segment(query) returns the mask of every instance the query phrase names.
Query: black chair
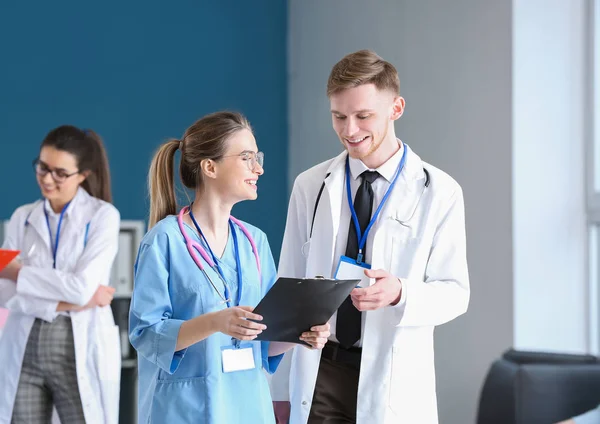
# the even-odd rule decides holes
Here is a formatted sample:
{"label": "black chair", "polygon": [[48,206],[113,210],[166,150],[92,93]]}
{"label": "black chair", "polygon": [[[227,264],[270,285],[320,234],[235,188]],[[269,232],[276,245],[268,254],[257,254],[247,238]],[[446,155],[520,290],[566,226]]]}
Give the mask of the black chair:
{"label": "black chair", "polygon": [[486,377],[480,396],[477,418],[477,424],[551,424],[580,414],[597,407],[600,402],[600,359],[595,356],[516,351],[511,349],[503,354],[502,358],[494,362]]}

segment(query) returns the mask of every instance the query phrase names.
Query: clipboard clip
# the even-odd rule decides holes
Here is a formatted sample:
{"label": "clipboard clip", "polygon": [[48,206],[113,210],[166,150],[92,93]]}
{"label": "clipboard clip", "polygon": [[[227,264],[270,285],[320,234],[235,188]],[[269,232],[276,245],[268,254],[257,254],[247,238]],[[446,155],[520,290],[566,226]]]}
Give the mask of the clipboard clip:
{"label": "clipboard clip", "polygon": [[316,275],[314,278],[304,277],[296,282],[298,283],[296,284],[302,284],[302,280],[326,280],[326,278],[324,276],[320,275]]}

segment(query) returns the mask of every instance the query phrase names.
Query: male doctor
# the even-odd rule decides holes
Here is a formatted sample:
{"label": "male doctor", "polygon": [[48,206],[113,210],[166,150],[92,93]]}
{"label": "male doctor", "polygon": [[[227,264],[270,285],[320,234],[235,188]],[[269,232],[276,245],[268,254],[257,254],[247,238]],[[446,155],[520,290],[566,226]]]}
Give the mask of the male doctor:
{"label": "male doctor", "polygon": [[292,191],[279,267],[279,276],[300,277],[364,278],[331,319],[331,337],[323,350],[294,349],[287,355],[287,368],[283,362],[271,382],[278,422],[285,422],[287,413],[291,424],[318,423],[380,423],[433,424],[438,423],[434,368],[433,335],[435,326],[448,322],[468,310],[469,294],[463,196],[461,188],[449,175],[422,160],[409,146],[396,138],[394,124],[403,114],[406,102],[399,94],[399,78],[395,67],[371,51],[362,50],[346,56],[333,67],[327,85],[333,127],[345,150],[339,156],[317,165],[298,176]]}

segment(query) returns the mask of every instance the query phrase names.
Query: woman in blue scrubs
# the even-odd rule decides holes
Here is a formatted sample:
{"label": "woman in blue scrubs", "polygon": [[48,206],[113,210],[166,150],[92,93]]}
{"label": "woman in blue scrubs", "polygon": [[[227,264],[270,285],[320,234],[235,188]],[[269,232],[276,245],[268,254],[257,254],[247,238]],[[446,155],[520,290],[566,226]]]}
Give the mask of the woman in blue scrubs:
{"label": "woman in blue scrubs", "polygon": [[[252,341],[267,327],[259,322],[262,318],[251,312],[276,280],[276,270],[266,235],[258,228],[230,217],[232,206],[240,201],[257,199],[258,178],[263,174],[263,154],[259,152],[249,124],[239,113],[221,112],[206,116],[192,125],[180,140],[170,140],[159,148],[150,166],[149,179],[151,204],[150,229],[142,241],[135,266],[135,282],[130,314],[130,341],[139,353],[139,423],[275,423],[272,402],[264,370],[273,374],[285,351],[294,345],[286,343]],[[181,155],[180,175],[183,185],[196,192],[191,207],[177,211],[173,170],[174,155],[178,149]],[[329,337],[329,323],[314,328],[300,337],[314,348],[322,348]]]}

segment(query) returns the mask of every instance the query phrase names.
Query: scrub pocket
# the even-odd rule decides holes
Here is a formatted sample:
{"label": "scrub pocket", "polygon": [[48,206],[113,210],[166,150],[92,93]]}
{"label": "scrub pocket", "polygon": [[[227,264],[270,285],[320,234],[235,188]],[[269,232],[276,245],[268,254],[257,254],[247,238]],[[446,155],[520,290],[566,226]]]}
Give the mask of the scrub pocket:
{"label": "scrub pocket", "polygon": [[196,422],[201,423],[208,422],[206,403],[207,401],[206,382],[205,377],[192,377],[188,378],[163,380],[158,379],[153,397],[151,418],[150,422],[155,423],[173,423]]}

